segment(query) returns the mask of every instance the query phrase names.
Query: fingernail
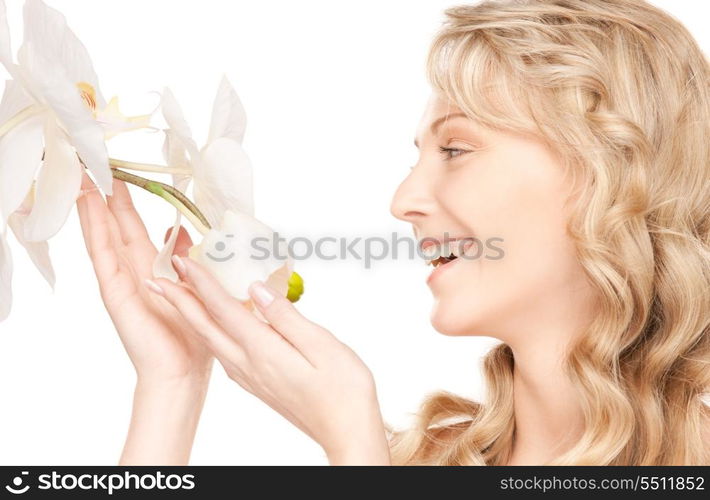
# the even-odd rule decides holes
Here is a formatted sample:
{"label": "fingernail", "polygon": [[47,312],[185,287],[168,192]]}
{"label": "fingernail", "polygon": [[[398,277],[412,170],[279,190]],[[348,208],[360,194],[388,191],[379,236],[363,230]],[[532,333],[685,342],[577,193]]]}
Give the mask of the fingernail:
{"label": "fingernail", "polygon": [[149,290],[159,295],[164,296],[164,290],[157,284],[153,281],[149,279],[145,279],[144,283]]}
{"label": "fingernail", "polygon": [[97,186],[93,186],[93,187],[86,189],[81,189],[79,195],[79,197],[82,197],[94,191],[98,190],[98,188]]}
{"label": "fingernail", "polygon": [[274,300],[274,296],[268,288],[260,281],[256,281],[251,284],[249,288],[250,294],[256,303],[262,307],[266,307]]}
{"label": "fingernail", "polygon": [[185,265],[182,259],[177,255],[173,255],[171,258],[172,261],[175,269],[181,278],[184,278],[187,274],[186,266]]}

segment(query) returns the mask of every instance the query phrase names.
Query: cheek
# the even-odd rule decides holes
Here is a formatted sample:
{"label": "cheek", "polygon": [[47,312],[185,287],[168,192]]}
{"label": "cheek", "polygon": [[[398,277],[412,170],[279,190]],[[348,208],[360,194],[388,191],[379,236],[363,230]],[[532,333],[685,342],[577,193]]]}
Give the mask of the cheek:
{"label": "cheek", "polygon": [[[552,294],[558,294],[567,287],[578,266],[573,245],[566,233],[567,214],[564,205],[566,190],[561,168],[545,150],[517,145],[500,153],[476,159],[454,172],[441,191],[441,202],[448,214],[483,242],[484,249],[481,258],[463,263],[443,290],[438,291],[431,319],[435,329],[449,335],[477,334],[502,336],[513,327],[515,315],[536,308]],[[485,258],[501,256],[499,252],[489,249],[491,245],[504,251],[501,259]]]}
{"label": "cheek", "polygon": [[480,258],[458,262],[456,272],[448,275],[444,284],[443,275],[435,292],[435,301],[431,313],[430,320],[435,329],[443,334],[455,336],[462,335],[484,335],[497,336],[501,333],[500,320],[510,314],[518,283],[518,277],[505,269],[505,258],[496,260],[484,256],[497,257],[499,252],[486,249]]}

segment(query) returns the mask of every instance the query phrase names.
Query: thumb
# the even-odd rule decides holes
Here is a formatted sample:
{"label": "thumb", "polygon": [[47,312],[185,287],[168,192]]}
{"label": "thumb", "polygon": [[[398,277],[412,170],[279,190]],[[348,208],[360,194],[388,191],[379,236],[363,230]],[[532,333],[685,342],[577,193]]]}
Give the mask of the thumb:
{"label": "thumb", "polygon": [[280,294],[273,288],[260,281],[255,281],[249,287],[249,293],[258,310],[275,330],[299,350],[304,356],[310,360],[316,359],[326,343],[335,339],[329,331],[314,323],[303,316],[288,299]]}

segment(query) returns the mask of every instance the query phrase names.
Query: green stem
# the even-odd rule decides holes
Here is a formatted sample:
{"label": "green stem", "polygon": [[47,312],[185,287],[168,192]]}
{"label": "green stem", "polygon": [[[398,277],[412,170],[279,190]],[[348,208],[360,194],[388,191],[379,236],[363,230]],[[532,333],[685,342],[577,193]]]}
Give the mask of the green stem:
{"label": "green stem", "polygon": [[191,173],[189,169],[152,164],[133,162],[111,158],[110,157],[109,162],[112,167],[139,171],[156,173],[175,174],[183,174],[187,175]]}
{"label": "green stem", "polygon": [[133,184],[161,197],[167,201],[181,212],[195,227],[200,233],[205,234],[211,229],[211,225],[197,207],[182,192],[170,185],[156,181],[150,180],[115,168],[111,168],[112,174],[114,178]]}

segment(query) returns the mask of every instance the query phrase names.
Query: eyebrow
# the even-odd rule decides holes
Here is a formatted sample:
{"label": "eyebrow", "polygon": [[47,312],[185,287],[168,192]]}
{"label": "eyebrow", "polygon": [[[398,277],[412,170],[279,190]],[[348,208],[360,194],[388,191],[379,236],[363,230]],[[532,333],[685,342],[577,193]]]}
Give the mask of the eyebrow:
{"label": "eyebrow", "polygon": [[[469,117],[465,113],[459,112],[458,113],[448,114],[436,119],[432,122],[430,126],[430,130],[432,134],[436,134],[438,129],[442,123],[450,119],[461,117],[465,118]],[[419,148],[418,140],[415,137],[414,141],[414,145]]]}

